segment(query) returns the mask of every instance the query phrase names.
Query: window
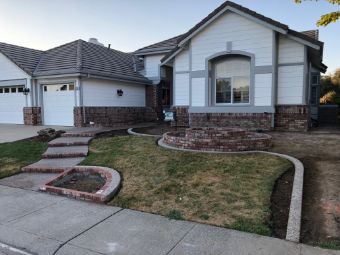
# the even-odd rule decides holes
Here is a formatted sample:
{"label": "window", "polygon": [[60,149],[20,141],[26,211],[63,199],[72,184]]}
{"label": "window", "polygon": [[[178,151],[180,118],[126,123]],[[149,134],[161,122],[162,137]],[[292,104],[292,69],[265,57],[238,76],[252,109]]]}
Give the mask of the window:
{"label": "window", "polygon": [[0,93],[3,93],[3,88],[0,88]]}
{"label": "window", "polygon": [[18,92],[21,93],[22,93],[24,88],[22,87],[18,87]]}
{"label": "window", "polygon": [[219,60],[215,63],[215,104],[248,104],[250,101],[249,95],[250,87],[250,58],[241,56],[229,56],[229,57]]}
{"label": "window", "polygon": [[68,91],[74,91],[75,87],[74,83],[69,83],[71,84],[63,84],[47,85],[43,86],[43,91],[46,92],[51,92]]}
{"label": "window", "polygon": [[7,93],[11,92],[10,91],[10,89],[8,88],[4,88],[4,92]]}
{"label": "window", "polygon": [[17,90],[14,86],[14,88],[11,88],[11,93],[16,93],[16,89]]}

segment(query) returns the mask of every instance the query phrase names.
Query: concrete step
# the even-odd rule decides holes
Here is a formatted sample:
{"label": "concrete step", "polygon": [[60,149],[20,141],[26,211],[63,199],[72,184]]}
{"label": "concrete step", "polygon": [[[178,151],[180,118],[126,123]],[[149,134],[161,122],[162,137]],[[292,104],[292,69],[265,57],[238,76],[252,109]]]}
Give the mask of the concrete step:
{"label": "concrete step", "polygon": [[88,146],[68,146],[66,147],[49,147],[46,151],[42,156],[42,158],[61,158],[86,157],[88,153]]}
{"label": "concrete step", "polygon": [[91,137],[91,138],[96,136],[96,133],[88,132],[79,133],[77,132],[69,132],[61,134],[61,137]]}
{"label": "concrete step", "polygon": [[42,159],[39,161],[30,165],[26,166],[22,169],[22,171],[27,172],[41,172],[56,173],[63,172],[66,168],[75,166],[85,159],[84,157],[76,157],[74,158],[62,158],[46,159]]}
{"label": "concrete step", "polygon": [[88,145],[92,138],[93,137],[62,137],[58,138],[49,142],[49,147],[62,147],[73,146],[77,146]]}

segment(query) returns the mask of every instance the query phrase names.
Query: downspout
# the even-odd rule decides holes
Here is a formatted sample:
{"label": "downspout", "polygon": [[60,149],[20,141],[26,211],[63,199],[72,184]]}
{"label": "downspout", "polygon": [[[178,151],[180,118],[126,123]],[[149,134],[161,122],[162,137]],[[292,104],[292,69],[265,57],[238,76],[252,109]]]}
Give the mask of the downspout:
{"label": "downspout", "polygon": [[86,111],[84,103],[84,98],[83,87],[82,80],[87,79],[91,78],[90,77],[90,76],[88,73],[86,77],[82,79],[82,76],[79,77],[79,81],[80,97],[80,103],[82,106],[83,120],[83,124],[86,124]]}
{"label": "downspout", "polygon": [[279,45],[279,33],[275,32],[273,32],[273,67],[272,80],[273,84],[272,89],[273,87],[272,98],[272,103],[274,110],[271,126],[274,130],[275,126],[275,116],[276,108],[278,93],[278,65]]}

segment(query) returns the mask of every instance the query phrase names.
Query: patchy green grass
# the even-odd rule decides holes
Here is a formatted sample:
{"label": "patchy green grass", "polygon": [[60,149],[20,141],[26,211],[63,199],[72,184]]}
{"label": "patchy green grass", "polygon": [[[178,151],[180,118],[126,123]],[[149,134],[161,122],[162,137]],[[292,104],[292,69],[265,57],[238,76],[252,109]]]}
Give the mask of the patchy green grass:
{"label": "patchy green grass", "polygon": [[16,141],[18,142],[4,143],[0,143],[0,179],[20,172],[22,167],[32,163],[39,160],[42,153],[46,150],[47,146],[47,142],[31,141]]}
{"label": "patchy green grass", "polygon": [[319,247],[327,249],[340,250],[340,240],[332,240],[328,241],[324,241],[312,243],[311,245],[315,246],[319,246]]}
{"label": "patchy green grass", "polygon": [[227,155],[183,152],[167,150],[157,146],[154,138],[127,136],[95,139],[90,146],[90,154],[82,165],[95,165],[111,167],[119,171],[123,178],[123,186],[117,197],[110,202],[111,205],[164,215],[174,219],[183,219],[267,235],[271,234],[270,221],[270,197],[276,179],[293,165],[288,161],[274,156],[259,154],[231,154]]}

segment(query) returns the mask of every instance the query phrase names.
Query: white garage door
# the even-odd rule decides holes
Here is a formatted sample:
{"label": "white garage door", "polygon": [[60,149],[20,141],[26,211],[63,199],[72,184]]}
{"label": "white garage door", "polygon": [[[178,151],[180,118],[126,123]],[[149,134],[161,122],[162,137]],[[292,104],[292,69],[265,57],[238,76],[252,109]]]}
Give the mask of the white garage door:
{"label": "white garage door", "polygon": [[65,84],[43,85],[43,113],[44,125],[52,125],[73,126],[74,122],[73,111],[75,103],[75,87],[73,83],[69,84]]}
{"label": "white garage door", "polygon": [[10,87],[0,87],[0,123],[23,124],[24,122],[23,113],[23,109],[26,105],[26,99],[24,94],[23,93],[23,86],[14,86]]}

